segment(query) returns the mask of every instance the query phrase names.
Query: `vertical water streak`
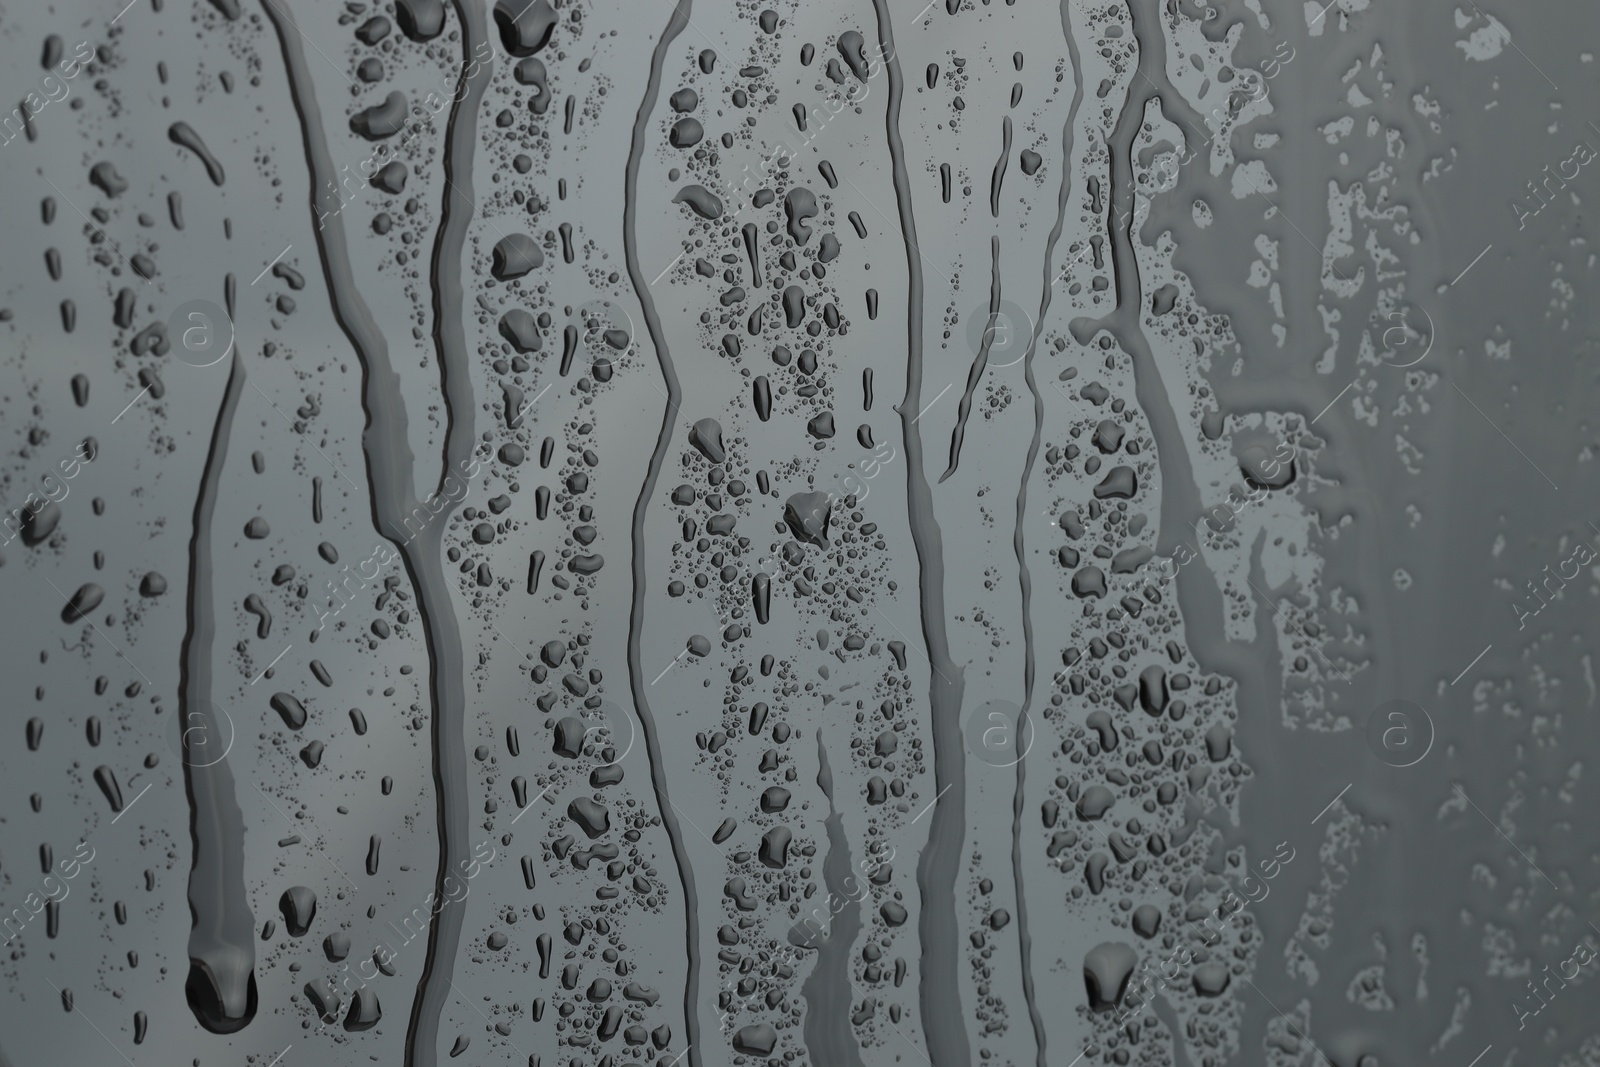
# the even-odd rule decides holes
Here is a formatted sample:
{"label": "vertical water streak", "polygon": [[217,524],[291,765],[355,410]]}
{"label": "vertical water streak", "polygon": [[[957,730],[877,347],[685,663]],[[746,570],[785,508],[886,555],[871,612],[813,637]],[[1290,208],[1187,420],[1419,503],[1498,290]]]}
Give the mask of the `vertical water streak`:
{"label": "vertical water streak", "polygon": [[[294,104],[299,115],[311,184],[310,207],[316,222],[317,245],[334,317],[352,346],[362,366],[362,402],[367,419],[362,438],[375,528],[397,546],[412,585],[430,661],[433,765],[440,856],[435,895],[442,898],[444,875],[467,861],[467,769],[462,731],[465,704],[461,642],[439,556],[442,524],[425,523],[417,536],[408,538],[404,520],[416,509],[414,458],[407,439],[407,418],[398,376],[390,364],[386,342],[355,282],[340,211],[341,203],[312,80],[301,44],[304,38],[282,0],[262,0],[278,37]],[[431,1067],[437,1061],[437,1025],[450,985],[450,974],[460,937],[463,909],[440,908],[434,913],[423,967],[407,1031],[406,1067]],[[460,379],[459,360],[441,370],[451,388]],[[458,440],[459,427],[453,427],[446,441]],[[446,247],[446,236],[441,234],[436,256]],[[471,405],[452,405],[457,414]]]}
{"label": "vertical water streak", "polygon": [[[1013,544],[1018,566],[1025,657],[1024,670],[1024,698],[1016,726],[1018,740],[1024,735],[1033,697],[1037,667],[1037,651],[1031,610],[1032,596],[1031,571],[1027,564],[1024,523],[1027,512],[1027,488],[1041,445],[1045,409],[1034,371],[1034,356],[1053,297],[1053,254],[1064,227],[1071,190],[1071,163],[1076,117],[1082,97],[1082,70],[1070,22],[1070,0],[1061,0],[1061,18],[1074,80],[1073,96],[1062,131],[1062,168],[1055,223],[1047,238],[1043,262],[1043,287],[1039,310],[1023,359],[1024,377],[1033,401],[1034,429],[1017,493]],[[1026,791],[1026,752],[1019,754],[1012,815],[1012,871],[1016,897],[1018,937],[1023,988],[1036,1044],[1036,1067],[1047,1067],[1047,1035],[1037,1003],[1032,965],[1032,947],[1022,861],[1022,830]]]}
{"label": "vertical water streak", "polygon": [[[833,778],[821,730],[817,731],[819,769],[816,781],[829,803],[829,811],[824,823],[828,845],[822,872],[827,894],[829,918],[826,934],[819,945],[817,962],[801,988],[807,1009],[803,1026],[805,1046],[812,1063],[832,1067],[862,1067],[861,1050],[853,1031],[851,1019],[852,991],[851,952],[861,929],[860,900],[845,884],[852,879],[853,865],[842,819],[835,805]],[[840,909],[833,906],[836,899],[846,901]]]}
{"label": "vertical water streak", "polygon": [[647,697],[641,653],[646,576],[645,518],[670,442],[671,431],[680,406],[681,388],[648,283],[639,264],[637,236],[638,212],[637,196],[638,176],[652,113],[658,98],[667,49],[688,23],[693,0],[679,0],[652,54],[648,82],[634,122],[626,169],[623,232],[626,264],[668,392],[668,401],[646,475],[633,511],[631,572],[633,583],[627,651],[630,686],[645,742],[652,784],[684,891],[687,963],[684,998],[687,1051],[690,1067],[701,1067],[698,1006],[700,959],[698,901],[694,879],[677,816],[669,796],[658,731]]}
{"label": "vertical water streak", "polygon": [[483,6],[466,0],[455,0],[454,6],[462,27],[463,67],[446,128],[443,155],[443,176],[446,188],[429,272],[434,306],[434,341],[440,363],[441,383],[447,420],[441,485],[452,469],[469,457],[474,433],[469,354],[466,346],[462,256],[468,226],[474,216],[473,167],[477,145],[477,111],[493,73],[493,58],[475,61],[475,49],[489,38]]}
{"label": "vertical water streak", "polygon": [[[1230,642],[1223,622],[1228,607],[1211,571],[1203,566],[1180,567],[1175,580],[1178,604],[1191,653],[1202,669],[1230,677],[1236,686],[1234,698],[1241,724],[1276,724],[1281,716],[1281,664],[1275,622],[1260,620],[1253,642]],[[1133,263],[1133,203],[1132,146],[1148,100],[1159,99],[1163,113],[1178,123],[1188,138],[1206,130],[1205,119],[1193,110],[1166,78],[1166,51],[1159,0],[1130,0],[1130,14],[1140,56],[1135,78],[1141,87],[1130,90],[1130,102],[1138,100],[1137,113],[1124,112],[1114,137],[1112,164],[1122,159],[1128,169],[1122,181],[1112,181],[1113,218],[1128,217],[1127,227],[1113,229],[1113,254]],[[1149,418],[1161,472],[1163,493],[1158,554],[1168,555],[1188,529],[1182,516],[1199,516],[1202,506],[1189,458],[1163,387],[1146,398],[1139,354],[1134,352],[1139,401]],[[1239,1037],[1242,1048],[1248,1033],[1266,1033],[1267,1022],[1278,1010],[1262,998],[1243,998]],[[1268,796],[1284,796],[1290,772],[1270,760],[1254,767],[1251,789]],[[1219,818],[1217,848],[1232,848],[1244,843],[1241,833]],[[1143,303],[1137,292],[1126,310],[1121,300],[1123,288],[1119,263],[1117,315],[1131,314],[1136,328]],[[1250,581],[1259,585],[1266,581],[1260,569],[1261,542],[1252,549]],[[1151,379],[1156,377],[1147,346],[1143,350]],[[1263,607],[1269,617],[1277,609],[1268,601]],[[1130,282],[1138,286],[1136,264]],[[1252,739],[1247,733],[1239,742],[1248,745]],[[1167,85],[1163,93],[1157,79]]]}
{"label": "vertical water streak", "polygon": [[933,1067],[963,1067],[970,1062],[970,1048],[959,993],[959,935],[955,905],[955,886],[965,829],[965,756],[959,722],[964,686],[963,672],[952,661],[946,627],[942,535],[935,516],[918,426],[922,397],[924,285],[917,243],[911,191],[899,125],[904,84],[886,0],[873,0],[890,85],[885,124],[901,231],[905,243],[908,268],[908,350],[905,397],[898,407],[907,458],[908,519],[919,562],[919,599],[923,634],[930,665],[930,731],[933,743],[936,802],[929,816],[929,838],[918,859],[920,966],[919,999],[926,1049]]}
{"label": "vertical water streak", "polygon": [[[472,190],[472,165],[477,145],[476,110],[492,73],[492,61],[474,62],[476,43],[488,40],[482,6],[458,0],[453,6],[461,23],[463,65],[446,129],[442,154],[445,189],[430,271],[434,311],[434,336],[447,421],[438,491],[447,493],[445,480],[466,472],[475,429],[469,361],[464,334],[462,255],[467,228],[474,214],[474,201],[456,182]],[[434,890],[434,900],[448,899],[446,879],[453,877],[466,857],[466,800],[469,788],[465,750],[465,667],[460,630],[440,560],[444,523],[426,523],[417,542],[406,542],[405,563],[413,584],[428,649],[433,707],[432,740],[437,828],[440,843]],[[460,938],[462,909],[438,908],[431,926],[407,1031],[406,1064],[430,1065],[436,1061],[439,1020],[451,989],[451,973]]]}
{"label": "vertical water streak", "polygon": [[[211,758],[209,741],[228,737],[213,710],[211,658],[214,635],[211,530],[233,423],[245,377],[242,356],[235,351],[214,427],[193,514],[190,540],[186,630],[181,646],[178,700],[193,857],[187,890],[192,922],[188,945],[190,966],[184,992],[199,1024],[212,1033],[235,1033],[251,1023],[257,1008],[257,990],[254,972],[254,923],[244,879],[244,822],[230,765],[224,757]],[[191,744],[207,748],[206,763],[198,764],[190,758]],[[197,741],[190,743],[190,733],[199,731]]]}
{"label": "vertical water streak", "polygon": [[1003,181],[1006,173],[1013,140],[1013,126],[1011,116],[1005,115],[1002,122],[1003,138],[1002,150],[994,166],[991,177],[990,203],[992,217],[998,219],[1000,210],[1000,197]]}
{"label": "vertical water streak", "polygon": [[998,235],[991,235],[991,280],[988,316],[978,349],[971,366],[963,395],[959,403],[957,421],[952,433],[948,467],[939,479],[940,484],[949,479],[956,471],[975,392],[984,372],[992,346],[996,321],[999,314],[1001,299],[1000,244]]}
{"label": "vertical water streak", "polygon": [[[1136,398],[1148,421],[1155,446],[1163,496],[1158,527],[1157,554],[1169,557],[1188,531],[1184,516],[1200,515],[1201,500],[1187,446],[1142,327],[1144,302],[1134,247],[1136,192],[1133,148],[1150,100],[1157,100],[1191,130],[1197,117],[1174,89],[1163,96],[1154,77],[1165,77],[1165,49],[1159,0],[1130,0],[1130,18],[1139,53],[1126,103],[1108,144],[1110,197],[1108,227],[1117,304],[1102,320],[1076,319],[1069,328],[1081,345],[1102,328],[1112,333],[1134,364]],[[1201,669],[1231,677],[1236,685],[1235,701],[1241,720],[1274,721],[1279,713],[1270,679],[1278,675],[1270,661],[1277,651],[1273,635],[1262,631],[1252,645],[1232,644],[1225,635],[1223,595],[1206,567],[1185,567],[1176,576],[1177,598],[1187,643]],[[1260,1012],[1254,1000],[1245,1000],[1246,1006]],[[1181,1044],[1181,1033],[1173,1033],[1174,1041]]]}
{"label": "vertical water streak", "polygon": [[1133,362],[1136,398],[1149,423],[1155,442],[1163,495],[1156,552],[1169,553],[1183,528],[1181,516],[1200,513],[1199,497],[1186,444],[1167,395],[1141,322],[1143,303],[1142,286],[1133,244],[1137,190],[1133,172],[1133,146],[1143,122],[1149,100],[1159,98],[1150,70],[1164,51],[1149,38],[1161,36],[1158,22],[1152,31],[1149,20],[1131,10],[1129,14],[1139,52],[1126,99],[1107,146],[1109,197],[1107,224],[1116,300],[1113,310],[1102,318],[1085,317],[1074,320],[1069,327],[1078,343],[1085,344],[1101,329],[1111,333]]}
{"label": "vertical water streak", "polygon": [[[1162,95],[1153,76],[1165,77],[1165,42],[1160,28],[1160,0],[1130,0],[1130,16],[1139,54],[1127,105],[1119,117],[1110,146],[1110,239],[1117,298],[1116,309],[1103,320],[1075,319],[1070,328],[1081,344],[1098,328],[1110,330],[1134,362],[1136,397],[1150,424],[1160,471],[1162,494],[1156,553],[1168,557],[1190,529],[1185,516],[1200,516],[1202,505],[1188,450],[1140,322],[1144,304],[1134,247],[1136,185],[1132,169],[1134,144],[1149,100],[1159,100],[1164,114],[1171,111],[1186,128],[1201,120],[1173,89]],[[1176,582],[1187,642],[1202,668],[1230,675],[1239,687],[1238,698],[1241,716],[1249,705],[1263,715],[1277,716],[1264,681],[1259,680],[1261,647],[1235,646],[1225,637],[1223,596],[1208,568],[1187,566],[1179,569]]]}

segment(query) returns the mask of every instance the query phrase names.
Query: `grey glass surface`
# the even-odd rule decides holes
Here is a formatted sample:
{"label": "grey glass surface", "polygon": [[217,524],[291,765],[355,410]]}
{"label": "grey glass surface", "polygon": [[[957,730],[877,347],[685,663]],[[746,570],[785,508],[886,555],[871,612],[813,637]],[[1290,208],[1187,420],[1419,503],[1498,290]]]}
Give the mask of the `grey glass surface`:
{"label": "grey glass surface", "polygon": [[1594,833],[1596,725],[1596,256],[1587,211],[1600,137],[1595,10],[1584,5],[1152,0],[451,0],[62,0],[0,10],[5,269],[0,275],[1,670],[12,694],[0,743],[0,1064],[505,1064],[539,1067],[969,1067],[1599,1064],[1600,842]]}

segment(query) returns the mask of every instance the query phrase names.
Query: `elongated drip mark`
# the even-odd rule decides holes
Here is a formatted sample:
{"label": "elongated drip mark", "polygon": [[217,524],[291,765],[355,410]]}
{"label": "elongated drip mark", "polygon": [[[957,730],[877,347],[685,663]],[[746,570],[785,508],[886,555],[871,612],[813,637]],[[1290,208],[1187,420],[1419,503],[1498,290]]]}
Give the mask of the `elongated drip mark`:
{"label": "elongated drip mark", "polygon": [[994,167],[991,179],[990,204],[992,217],[999,219],[999,200],[1003,181],[1006,173],[1013,140],[1013,126],[1011,117],[1008,115],[1003,117],[1003,144],[1001,153]]}
{"label": "elongated drip mark", "polygon": [[579,332],[576,326],[569,324],[563,330],[563,349],[559,366],[559,374],[563,377],[567,376],[571,369],[576,353],[579,336]]}
{"label": "elongated drip mark", "polygon": [[[1061,18],[1074,80],[1074,92],[1062,132],[1062,169],[1055,224],[1047,238],[1042,268],[1043,280],[1040,307],[1023,359],[1024,377],[1033,401],[1034,431],[1019,483],[1014,524],[1013,545],[1018,567],[1025,656],[1024,673],[1024,698],[1017,722],[1018,736],[1022,734],[1030,711],[1037,670],[1037,648],[1032,616],[1032,585],[1025,544],[1025,518],[1028,513],[1027,490],[1042,442],[1044,405],[1034,371],[1034,358],[1053,295],[1052,273],[1054,252],[1064,228],[1071,189],[1071,163],[1075,123],[1083,93],[1082,70],[1070,21],[1070,0],[1061,0]],[[1030,920],[1023,869],[1022,830],[1026,797],[1026,752],[1019,753],[1012,816],[1012,874],[1016,897],[1019,962],[1024,996],[1036,1045],[1035,1067],[1047,1067],[1047,1034],[1037,1002],[1032,963],[1032,946]]]}
{"label": "elongated drip mark", "polygon": [[1139,54],[1123,108],[1107,145],[1109,186],[1106,220],[1116,303],[1110,313],[1100,318],[1084,317],[1073,320],[1068,327],[1078,344],[1087,344],[1101,329],[1111,334],[1133,361],[1136,399],[1148,419],[1155,442],[1163,492],[1177,499],[1162,502],[1157,551],[1169,554],[1182,532],[1182,515],[1199,513],[1199,498],[1188,453],[1141,321],[1143,302],[1141,281],[1133,237],[1142,220],[1135,218],[1136,183],[1133,171],[1133,147],[1151,99],[1161,99],[1151,75],[1160,71],[1157,59],[1164,51],[1156,39],[1160,38],[1159,5],[1136,0],[1129,7]]}
{"label": "elongated drip mark", "polygon": [[[1165,48],[1160,0],[1130,0],[1129,10],[1139,54],[1126,101],[1107,145],[1109,176],[1108,232],[1116,299],[1114,310],[1102,319],[1079,318],[1068,325],[1078,343],[1087,344],[1100,329],[1110,332],[1133,363],[1136,402],[1146,417],[1154,443],[1163,496],[1156,547],[1159,555],[1170,555],[1185,535],[1182,516],[1200,514],[1200,499],[1185,434],[1181,430],[1141,321],[1145,306],[1133,238],[1142,222],[1135,214],[1137,192],[1134,171],[1134,147],[1150,100],[1160,100],[1180,122],[1188,124],[1181,95],[1173,91],[1162,97],[1153,78],[1163,77]],[[1264,680],[1280,676],[1273,662],[1275,643],[1271,627],[1260,627],[1254,645],[1233,646],[1223,624],[1225,603],[1211,574],[1201,567],[1183,569],[1178,576],[1178,605],[1190,651],[1202,669],[1232,676],[1237,685],[1236,700],[1241,722],[1267,720],[1277,714],[1277,692],[1268,693]],[[1260,568],[1260,541],[1252,558],[1252,568]],[[1260,1011],[1249,1004],[1246,1012]]]}
{"label": "elongated drip mark", "polygon": [[[444,876],[467,862],[467,774],[462,726],[465,702],[461,642],[440,560],[442,524],[426,523],[414,538],[405,523],[427,513],[415,496],[415,463],[407,435],[407,418],[400,380],[389,360],[386,340],[356,285],[342,220],[334,168],[303,47],[304,38],[284,0],[263,0],[263,7],[279,39],[293,102],[299,116],[311,185],[309,205],[333,313],[362,367],[362,403],[368,420],[361,441],[370,484],[373,521],[378,532],[396,545],[411,582],[430,659],[433,767],[440,857],[434,892],[442,898]],[[469,215],[461,213],[453,198],[466,199],[449,179],[453,175],[470,182],[470,157],[475,138],[472,117],[489,73],[481,64],[458,97],[445,144],[448,194],[431,272],[437,317],[454,320],[435,323],[445,397],[452,419],[446,438],[446,461],[466,472],[466,443],[472,436],[470,399],[460,396],[466,382],[465,343],[460,331],[460,281],[453,278]],[[434,915],[406,1036],[405,1067],[432,1067],[437,1061],[438,1022],[450,990],[450,972],[460,940],[463,909],[441,909]],[[454,6],[463,27],[462,45],[470,57],[474,44],[488,37],[480,8],[459,2]],[[447,464],[440,482],[456,472]]]}
{"label": "elongated drip mark", "polygon": [[919,563],[919,599],[923,636],[930,665],[929,710],[936,793],[951,793],[929,816],[928,839],[918,859],[920,968],[919,1007],[927,1055],[933,1067],[968,1067],[972,1056],[960,1000],[959,930],[956,915],[956,878],[961,865],[966,816],[965,793],[965,754],[959,725],[965,675],[951,657],[946,622],[942,536],[935,514],[918,425],[922,409],[924,283],[903,141],[899,127],[904,85],[887,0],[873,0],[881,52],[887,58],[888,92],[886,128],[898,214],[908,267],[907,314],[908,340],[905,396],[898,407],[907,459],[908,520]]}
{"label": "elongated drip mark", "polygon": [[[492,60],[478,58],[479,44],[489,40],[484,5],[456,0],[453,6],[461,26],[462,72],[446,128],[442,153],[444,185],[441,219],[429,270],[434,312],[433,334],[447,419],[440,475],[434,494],[448,493],[448,480],[477,468],[470,456],[475,432],[469,359],[464,332],[462,252],[475,205],[462,189],[471,189],[479,103],[492,75]],[[434,890],[435,899],[446,899],[452,877],[468,863],[468,778],[465,748],[465,665],[459,626],[440,558],[443,524],[429,522],[422,535],[404,546],[404,560],[417,596],[417,606],[429,654],[433,712],[431,734],[439,845]],[[406,1067],[431,1067],[437,1060],[439,1021],[452,991],[451,974],[460,943],[464,909],[441,909],[432,923],[407,1031]],[[414,469],[386,495],[406,501],[406,511],[414,512]],[[389,398],[404,419],[401,396]]]}
{"label": "elongated drip mark", "polygon": [[187,890],[192,922],[188,943],[190,966],[185,986],[186,999],[199,1024],[212,1033],[227,1034],[241,1031],[255,1016],[258,998],[254,971],[254,922],[244,881],[244,822],[230,766],[224,758],[201,764],[190,759],[187,737],[198,729],[200,738],[222,738],[226,733],[212,705],[212,652],[214,633],[211,533],[234,418],[246,376],[241,353],[235,353],[215,424],[194,513],[191,536],[186,629],[181,651],[179,710],[185,738],[183,767],[194,853]]}
{"label": "elongated drip mark", "polygon": [[741,229],[742,240],[751,268],[751,280],[753,288],[761,288],[761,268],[758,245],[758,230],[754,223],[745,223]]}
{"label": "elongated drip mark", "polygon": [[476,205],[462,189],[472,189],[478,105],[493,76],[493,58],[477,58],[475,49],[493,57],[491,50],[477,47],[488,42],[488,32],[481,5],[458,0],[453,4],[464,29],[462,45],[466,57],[446,128],[443,156],[445,191],[430,272],[434,311],[433,337],[439,357],[442,390],[448,420],[444,453],[444,467],[434,494],[443,491],[444,480],[471,454],[473,435],[473,404],[469,358],[464,331],[463,248]]}
{"label": "elongated drip mark", "polygon": [[699,1008],[701,956],[696,885],[676,813],[669,797],[659,734],[646,694],[648,685],[640,658],[646,585],[646,550],[644,530],[648,506],[653,497],[681,403],[681,388],[649,286],[639,263],[637,234],[638,218],[638,177],[668,49],[688,23],[693,0],[678,0],[652,55],[648,81],[635,119],[626,167],[623,231],[626,264],[667,389],[668,401],[646,475],[633,511],[631,572],[633,585],[627,648],[630,686],[645,743],[653,789],[684,892],[686,957],[687,965],[683,997],[689,1067],[701,1067]]}
{"label": "elongated drip mark", "polygon": [[991,254],[992,258],[989,312],[978,350],[971,366],[964,393],[959,405],[957,422],[952,434],[948,467],[939,480],[941,484],[953,475],[958,466],[967,423],[976,389],[987,365],[999,316],[1001,296],[1001,276],[999,268],[1000,248],[998,235],[991,237]]}
{"label": "elongated drip mark", "polygon": [[[826,1064],[832,1067],[862,1067],[861,1049],[852,1029],[852,1008],[851,955],[861,928],[859,889],[851,891],[852,860],[842,818],[835,805],[833,777],[822,735],[818,729],[818,785],[830,805],[824,822],[828,848],[823,865],[823,878],[827,891],[826,935],[818,947],[818,959],[801,990],[807,1006],[803,1030],[806,1049],[813,1064]],[[805,916],[815,918],[815,908]]]}

